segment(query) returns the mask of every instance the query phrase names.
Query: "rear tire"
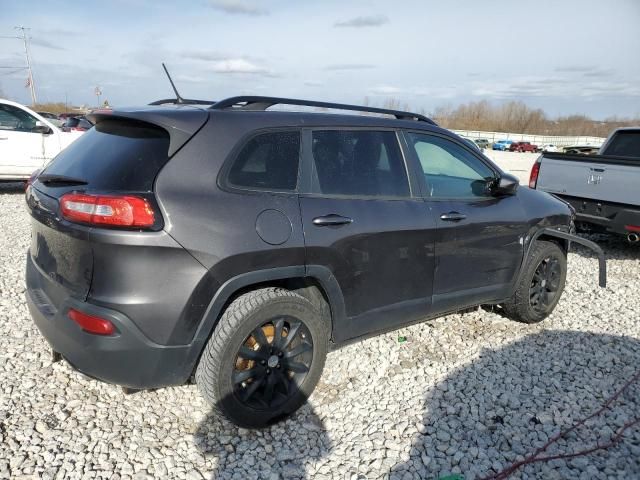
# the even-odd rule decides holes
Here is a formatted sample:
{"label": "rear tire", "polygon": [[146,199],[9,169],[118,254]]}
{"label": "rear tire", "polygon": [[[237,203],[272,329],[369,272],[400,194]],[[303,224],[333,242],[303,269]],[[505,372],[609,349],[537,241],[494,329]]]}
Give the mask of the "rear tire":
{"label": "rear tire", "polygon": [[243,294],[234,300],[225,311],[213,332],[203,352],[195,374],[196,380],[202,394],[215,410],[237,425],[249,428],[261,428],[277,422],[294,412],[303,405],[315,387],[321,375],[327,354],[330,332],[328,322],[323,319],[318,309],[304,297],[283,288],[264,288]]}
{"label": "rear tire", "polygon": [[503,304],[504,313],[511,319],[525,323],[537,323],[545,319],[555,308],[563,292],[566,278],[567,265],[565,252],[554,242],[544,241],[537,241],[532,247],[521,278],[514,294],[509,301]]}

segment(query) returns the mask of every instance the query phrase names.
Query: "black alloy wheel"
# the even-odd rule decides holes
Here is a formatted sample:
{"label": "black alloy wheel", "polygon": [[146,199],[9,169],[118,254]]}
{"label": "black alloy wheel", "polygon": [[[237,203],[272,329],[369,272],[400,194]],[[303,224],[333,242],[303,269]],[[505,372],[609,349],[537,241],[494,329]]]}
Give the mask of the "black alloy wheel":
{"label": "black alloy wheel", "polygon": [[554,302],[560,288],[561,268],[559,260],[554,257],[546,257],[538,265],[534,273],[529,291],[530,304],[535,311],[539,313],[546,313]]}
{"label": "black alloy wheel", "polygon": [[232,381],[236,398],[243,404],[254,409],[271,409],[279,407],[295,395],[310,370],[313,357],[313,343],[310,331],[301,320],[288,316],[281,316],[256,327],[245,340],[237,353],[232,374]]}

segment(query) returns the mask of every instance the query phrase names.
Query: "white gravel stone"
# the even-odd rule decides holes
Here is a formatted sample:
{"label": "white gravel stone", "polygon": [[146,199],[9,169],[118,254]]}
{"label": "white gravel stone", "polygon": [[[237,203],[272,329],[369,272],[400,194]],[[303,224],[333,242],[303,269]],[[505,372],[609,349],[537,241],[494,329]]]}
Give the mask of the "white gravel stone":
{"label": "white gravel stone", "polygon": [[[0,185],[0,478],[111,478],[251,479],[314,478],[323,479],[432,478],[461,471],[466,480],[483,477],[526,456],[556,433],[593,411],[640,368],[640,249],[615,239],[598,238],[608,255],[609,285],[605,291],[597,287],[597,263],[591,252],[575,247],[570,255],[566,291],[553,315],[539,325],[516,324],[490,311],[480,310],[464,315],[452,315],[354,344],[330,353],[317,391],[293,418],[271,428],[255,432],[237,428],[213,415],[193,385],[124,395],[119,388],[92,380],[72,370],[64,361],[52,365],[47,344],[33,324],[24,301],[24,260],[30,241],[29,220],[20,186]],[[616,447],[577,459],[535,464],[522,468],[513,478],[640,478],[640,428],[634,427]],[[622,424],[640,414],[640,386],[634,384],[609,410],[550,449],[550,455],[573,451],[607,440]],[[408,339],[398,344],[398,335]]]}

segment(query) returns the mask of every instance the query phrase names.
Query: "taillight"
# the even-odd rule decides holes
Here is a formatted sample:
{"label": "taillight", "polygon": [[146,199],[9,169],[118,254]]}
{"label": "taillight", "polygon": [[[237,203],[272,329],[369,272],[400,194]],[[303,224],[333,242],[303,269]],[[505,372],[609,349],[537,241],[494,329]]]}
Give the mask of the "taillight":
{"label": "taillight", "polygon": [[153,208],[147,199],[140,197],[125,195],[121,196],[68,193],[61,197],[60,204],[63,217],[69,221],[97,225],[129,227],[152,227],[155,222],[155,216]]}
{"label": "taillight", "polygon": [[537,182],[541,165],[540,160],[537,160],[533,165],[531,170],[529,182],[529,187],[533,189],[535,189],[537,185]]}
{"label": "taillight", "polygon": [[69,309],[67,316],[84,330],[90,333],[100,335],[112,335],[115,331],[115,327],[111,321],[95,316],[86,314],[76,309]]}

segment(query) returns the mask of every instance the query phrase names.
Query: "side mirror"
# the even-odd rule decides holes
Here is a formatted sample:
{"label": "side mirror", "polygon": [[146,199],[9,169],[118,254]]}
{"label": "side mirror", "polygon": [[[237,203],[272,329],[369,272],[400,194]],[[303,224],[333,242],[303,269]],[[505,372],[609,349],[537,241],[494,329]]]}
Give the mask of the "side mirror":
{"label": "side mirror", "polygon": [[518,189],[519,183],[519,179],[512,175],[507,173],[503,173],[496,181],[492,189],[492,193],[495,195],[514,195]]}
{"label": "side mirror", "polygon": [[39,133],[47,135],[53,133],[52,129],[41,121],[37,121],[36,120],[35,125],[32,129],[33,134],[34,133]]}

